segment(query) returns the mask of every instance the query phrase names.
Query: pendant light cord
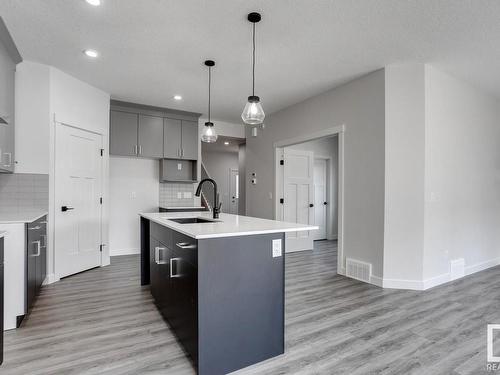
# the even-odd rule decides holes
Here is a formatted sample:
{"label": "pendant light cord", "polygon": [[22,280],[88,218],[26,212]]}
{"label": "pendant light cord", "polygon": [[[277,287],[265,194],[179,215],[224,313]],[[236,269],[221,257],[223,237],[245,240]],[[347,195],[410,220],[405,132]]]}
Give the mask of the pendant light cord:
{"label": "pendant light cord", "polygon": [[254,21],[253,26],[253,49],[252,68],[252,95],[255,96],[255,48],[255,31],[256,25]]}
{"label": "pendant light cord", "polygon": [[208,94],[208,122],[212,121],[211,120],[211,68],[209,65],[209,77]]}

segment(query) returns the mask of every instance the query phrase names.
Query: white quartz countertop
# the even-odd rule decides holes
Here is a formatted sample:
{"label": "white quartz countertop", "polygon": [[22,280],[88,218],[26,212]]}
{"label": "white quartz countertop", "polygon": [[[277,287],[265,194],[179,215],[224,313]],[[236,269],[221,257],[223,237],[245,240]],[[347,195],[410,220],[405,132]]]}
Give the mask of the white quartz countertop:
{"label": "white quartz countertop", "polygon": [[161,208],[168,209],[197,209],[201,211],[205,210],[206,209],[202,206],[167,206],[161,206]]}
{"label": "white quartz countertop", "polygon": [[23,223],[29,223],[34,221],[40,218],[45,215],[47,215],[47,211],[39,210],[30,210],[32,211],[18,212],[0,212],[0,224]]}
{"label": "white quartz countertop", "polygon": [[193,238],[198,239],[202,239],[237,236],[265,234],[270,233],[291,232],[320,229],[316,226],[306,225],[244,216],[221,213],[218,221],[211,223],[180,224],[168,219],[175,218],[200,217],[208,219],[212,219],[212,212],[175,212],[153,213],[140,213],[140,216]]}

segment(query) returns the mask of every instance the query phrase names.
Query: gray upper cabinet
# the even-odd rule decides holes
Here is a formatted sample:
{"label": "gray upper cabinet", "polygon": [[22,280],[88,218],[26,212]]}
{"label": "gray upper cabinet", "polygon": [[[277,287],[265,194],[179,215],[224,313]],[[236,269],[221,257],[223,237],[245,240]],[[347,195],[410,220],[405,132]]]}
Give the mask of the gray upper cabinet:
{"label": "gray upper cabinet", "polygon": [[138,114],[116,111],[110,111],[110,154],[124,156],[137,156],[138,152]]}
{"label": "gray upper cabinet", "polygon": [[165,118],[164,121],[164,146],[163,157],[173,159],[181,159],[182,135],[182,121],[180,120]]}
{"label": "gray upper cabinet", "polygon": [[139,115],[138,140],[138,155],[142,157],[157,158],[163,158],[163,148],[164,126],[163,119],[162,117],[143,115]]}
{"label": "gray upper cabinet", "polygon": [[197,122],[189,121],[182,121],[182,130],[181,155],[182,159],[193,160],[198,160],[198,147],[199,143],[198,124]]}

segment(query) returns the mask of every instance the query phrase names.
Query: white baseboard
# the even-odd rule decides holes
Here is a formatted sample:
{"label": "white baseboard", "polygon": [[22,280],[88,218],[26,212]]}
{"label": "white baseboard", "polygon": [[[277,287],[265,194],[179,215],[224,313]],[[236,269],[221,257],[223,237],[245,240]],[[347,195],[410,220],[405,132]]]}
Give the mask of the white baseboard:
{"label": "white baseboard", "polygon": [[51,284],[59,281],[60,279],[53,273],[47,275],[45,281],[44,280],[44,285],[47,284]]}
{"label": "white baseboard", "polygon": [[397,279],[392,279],[384,278],[382,284],[383,288],[397,289],[414,290],[422,290],[423,286],[423,282],[419,280]]}
{"label": "white baseboard", "polygon": [[140,254],[140,249],[136,248],[127,248],[125,249],[111,249],[110,252],[110,256],[118,256],[127,255]]}
{"label": "white baseboard", "polygon": [[486,269],[500,265],[500,258],[496,258],[491,260],[473,265],[465,267],[465,274],[466,276],[474,273],[482,271]]}
{"label": "white baseboard", "polygon": [[332,236],[327,236],[327,240],[337,240],[338,238],[338,236],[336,235],[330,235]]}
{"label": "white baseboard", "polygon": [[451,281],[451,273],[446,273],[424,280],[423,283],[422,290],[426,290],[434,287],[440,285],[444,284],[450,281]]}
{"label": "white baseboard", "polygon": [[370,284],[371,284],[375,285],[379,287],[383,287],[383,278],[382,278],[378,276],[372,275],[370,277]]}

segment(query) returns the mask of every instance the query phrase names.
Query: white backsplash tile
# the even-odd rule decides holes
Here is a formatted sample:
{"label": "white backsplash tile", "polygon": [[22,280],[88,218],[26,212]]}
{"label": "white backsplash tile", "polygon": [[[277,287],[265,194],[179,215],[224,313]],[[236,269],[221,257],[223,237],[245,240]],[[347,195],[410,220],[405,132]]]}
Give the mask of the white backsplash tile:
{"label": "white backsplash tile", "polygon": [[200,199],[194,195],[196,190],[197,184],[187,183],[160,183],[159,196],[159,202],[161,207],[182,207],[201,206]]}

